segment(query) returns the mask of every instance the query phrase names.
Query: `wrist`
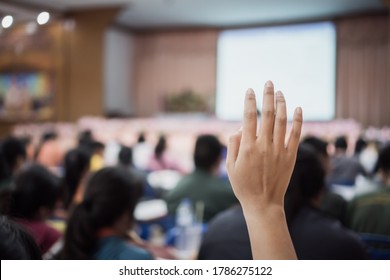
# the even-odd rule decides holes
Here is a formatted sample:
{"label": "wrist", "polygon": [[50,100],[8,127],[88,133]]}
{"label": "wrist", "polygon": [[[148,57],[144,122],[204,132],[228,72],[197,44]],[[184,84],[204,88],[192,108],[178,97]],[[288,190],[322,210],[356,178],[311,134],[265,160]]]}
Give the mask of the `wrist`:
{"label": "wrist", "polygon": [[285,213],[284,206],[279,204],[264,204],[258,203],[254,205],[248,204],[242,204],[243,212],[245,217],[247,221],[255,220],[258,222],[256,223],[263,221],[268,223],[269,222],[273,223],[274,221],[279,220],[277,221],[284,220],[285,222]]}

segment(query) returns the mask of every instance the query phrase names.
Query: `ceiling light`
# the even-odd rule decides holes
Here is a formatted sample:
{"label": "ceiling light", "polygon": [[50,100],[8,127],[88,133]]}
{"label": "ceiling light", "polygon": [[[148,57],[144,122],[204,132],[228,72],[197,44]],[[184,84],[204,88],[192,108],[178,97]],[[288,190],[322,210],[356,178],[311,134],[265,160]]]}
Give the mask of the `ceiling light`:
{"label": "ceiling light", "polygon": [[13,17],[10,15],[6,15],[8,16],[5,16],[2,20],[1,24],[3,28],[8,28],[12,25],[13,21]]}
{"label": "ceiling light", "polygon": [[37,23],[41,25],[42,25],[46,24],[49,20],[50,18],[50,14],[47,12],[42,12],[38,15],[37,19]]}

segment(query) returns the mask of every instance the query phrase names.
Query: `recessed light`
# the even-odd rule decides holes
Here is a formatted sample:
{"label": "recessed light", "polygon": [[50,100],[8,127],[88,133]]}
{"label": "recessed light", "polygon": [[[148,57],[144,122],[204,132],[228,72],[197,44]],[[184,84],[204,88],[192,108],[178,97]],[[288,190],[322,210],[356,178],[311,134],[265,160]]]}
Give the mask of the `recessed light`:
{"label": "recessed light", "polygon": [[48,22],[50,18],[50,14],[47,12],[41,12],[37,17],[37,23],[41,25],[43,25],[47,23]]}
{"label": "recessed light", "polygon": [[5,16],[2,20],[1,24],[3,28],[8,28],[12,25],[13,21],[13,17],[10,15],[6,15],[8,16]]}

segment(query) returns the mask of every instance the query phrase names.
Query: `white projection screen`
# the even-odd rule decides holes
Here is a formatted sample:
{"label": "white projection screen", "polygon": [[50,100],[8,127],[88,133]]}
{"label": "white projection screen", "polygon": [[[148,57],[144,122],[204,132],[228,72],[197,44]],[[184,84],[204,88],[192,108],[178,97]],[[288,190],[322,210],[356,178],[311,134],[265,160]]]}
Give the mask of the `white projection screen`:
{"label": "white projection screen", "polygon": [[298,106],[303,107],[304,121],[325,121],[333,119],[335,114],[335,97],[336,37],[334,25],[328,22],[282,26],[232,30],[224,31],[219,35],[217,57],[217,82],[216,113],[219,118],[225,120],[242,120],[243,104],[245,93],[248,88],[253,88],[257,94],[258,108],[261,109],[263,85],[268,80],[272,80],[275,85],[275,90],[281,90],[284,94],[287,101],[288,116],[291,121],[294,108]]}

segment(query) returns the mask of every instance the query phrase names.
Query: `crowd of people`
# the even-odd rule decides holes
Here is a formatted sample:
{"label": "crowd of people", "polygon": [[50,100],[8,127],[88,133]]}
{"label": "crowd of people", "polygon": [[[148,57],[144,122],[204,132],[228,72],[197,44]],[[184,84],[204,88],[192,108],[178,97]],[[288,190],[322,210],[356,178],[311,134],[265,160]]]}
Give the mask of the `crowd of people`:
{"label": "crowd of people", "polygon": [[[353,259],[390,258],[390,144],[369,142],[362,139],[353,144],[355,150],[353,154],[346,136],[340,136],[331,143],[311,135],[301,136],[303,117],[302,108],[296,108],[291,132],[287,138],[286,104],[282,92],[274,93],[273,84],[268,81],[264,88],[262,115],[258,121],[255,93],[250,89],[245,96],[243,127],[231,135],[226,148],[215,135],[199,135],[196,140],[193,155],[194,169],[189,172],[178,164],[168,151],[168,138],[162,134],[154,149],[147,141],[145,133],[141,133],[133,147],[122,146],[116,151],[117,165],[108,164],[104,159],[105,144],[95,140],[92,131],[80,132],[76,147],[64,152],[57,147],[55,132],[51,131],[43,135],[38,145],[33,145],[29,138],[6,137],[0,141],[0,254],[2,259],[141,259],[178,258],[168,241],[157,248],[147,237],[141,238],[139,222],[134,215],[138,203],[150,198],[163,200],[167,207],[165,216],[148,222],[148,226],[159,225],[163,235],[172,230],[177,211],[183,200],[190,200],[193,206],[201,204],[202,239],[196,259]],[[157,191],[147,180],[149,173],[163,170],[175,170],[181,178],[171,190]],[[375,167],[365,163],[368,154],[377,158]],[[228,177],[220,172],[221,161],[226,161]],[[340,189],[355,192],[353,197],[343,195]]]}

